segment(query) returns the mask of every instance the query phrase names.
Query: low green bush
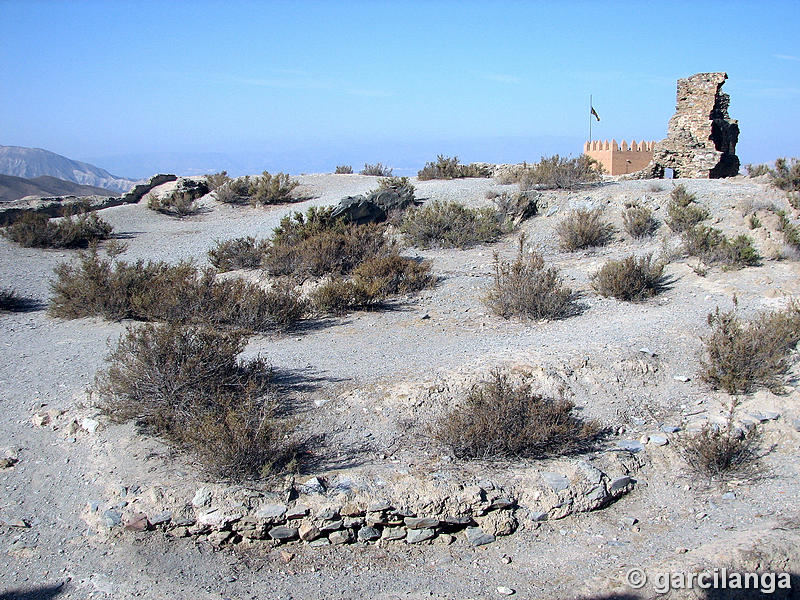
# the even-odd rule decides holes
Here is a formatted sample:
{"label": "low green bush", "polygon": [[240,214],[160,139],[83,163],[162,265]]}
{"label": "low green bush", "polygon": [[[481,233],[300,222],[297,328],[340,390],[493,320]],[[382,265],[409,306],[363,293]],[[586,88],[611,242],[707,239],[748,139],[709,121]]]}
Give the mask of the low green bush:
{"label": "low green bush", "polygon": [[191,192],[184,190],[174,190],[173,192],[160,196],[153,193],[148,195],[147,204],[149,209],[165,214],[181,218],[195,214],[199,212],[200,208]]}
{"label": "low green bush", "polygon": [[745,235],[739,235],[733,238],[728,238],[720,229],[698,225],[683,231],[684,250],[691,256],[697,257],[709,264],[720,264],[727,268],[736,269],[748,266],[759,265],[761,257],[753,245],[751,238]]}
{"label": "low green bush", "polygon": [[298,181],[292,179],[288,174],[278,173],[274,175],[265,170],[261,176],[246,176],[231,180],[220,186],[216,191],[216,199],[221,202],[232,204],[249,204],[254,207],[268,205],[298,202],[304,200],[294,195],[294,190],[300,185]]}
{"label": "low green bush", "polygon": [[683,184],[677,186],[671,191],[670,200],[667,207],[668,217],[666,222],[672,231],[681,233],[697,225],[704,220],[708,219],[710,215],[709,210],[700,205],[696,201],[696,196],[688,191]]}
{"label": "low green bush", "polygon": [[364,167],[360,173],[360,174],[365,175],[385,177],[392,177],[393,168],[382,165],[380,162],[375,164],[371,164],[365,163]]}
{"label": "low green bush", "polygon": [[254,237],[242,237],[223,241],[216,240],[214,247],[208,251],[209,262],[219,271],[223,272],[238,269],[255,269],[261,266],[262,261],[267,245],[264,241],[257,242]]}
{"label": "low green bush", "polygon": [[625,210],[623,214],[623,227],[632,238],[642,238],[652,236],[658,228],[658,221],[654,218],[652,210],[646,207],[638,205],[632,205]]}
{"label": "low green bush", "polygon": [[352,166],[348,165],[340,165],[335,167],[335,174],[352,174],[353,170]]}

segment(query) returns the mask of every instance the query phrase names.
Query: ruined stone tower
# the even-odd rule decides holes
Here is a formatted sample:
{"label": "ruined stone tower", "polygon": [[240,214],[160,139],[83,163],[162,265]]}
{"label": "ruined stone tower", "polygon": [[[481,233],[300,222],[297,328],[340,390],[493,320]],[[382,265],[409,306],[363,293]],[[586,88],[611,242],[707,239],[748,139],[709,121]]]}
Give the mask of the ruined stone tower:
{"label": "ruined stone tower", "polygon": [[727,73],[700,73],[677,81],[677,110],[669,122],[667,138],[656,143],[651,167],[651,176],[663,178],[665,169],[670,168],[674,170],[674,177],[695,178],[720,178],[738,175],[740,162],[735,153],[739,132],[738,122],[728,117],[729,95],[719,91],[727,78]]}

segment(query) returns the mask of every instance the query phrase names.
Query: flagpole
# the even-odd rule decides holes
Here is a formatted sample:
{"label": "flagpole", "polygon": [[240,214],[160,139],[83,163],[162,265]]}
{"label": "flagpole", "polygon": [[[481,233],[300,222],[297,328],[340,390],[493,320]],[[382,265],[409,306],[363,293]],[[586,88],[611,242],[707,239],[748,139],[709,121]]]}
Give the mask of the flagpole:
{"label": "flagpole", "polygon": [[589,142],[591,146],[592,136],[592,115],[591,111],[593,106],[592,101],[592,96],[590,93],[590,101],[589,122]]}

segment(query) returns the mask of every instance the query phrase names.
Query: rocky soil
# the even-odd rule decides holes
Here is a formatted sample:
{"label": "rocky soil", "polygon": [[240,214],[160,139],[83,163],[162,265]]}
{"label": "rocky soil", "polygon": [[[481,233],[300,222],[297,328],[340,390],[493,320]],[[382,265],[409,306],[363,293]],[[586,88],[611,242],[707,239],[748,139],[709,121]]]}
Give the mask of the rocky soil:
{"label": "rocky soil", "polygon": [[[677,240],[664,225],[651,240],[635,241],[620,232],[607,248],[575,253],[559,251],[553,228],[571,207],[603,207],[607,218],[619,226],[625,202],[639,200],[663,219],[672,181],[611,181],[575,192],[544,192],[542,212],[498,243],[465,250],[404,251],[430,259],[440,282],[435,288],[397,303],[391,310],[324,320],[286,335],[253,336],[245,354],[269,356],[309,435],[320,437],[314,460],[299,476],[264,485],[230,486],[206,480],[192,462],[130,426],[108,423],[99,413],[91,386],[106,353],[127,324],[91,319],[56,321],[44,312],[53,267],[75,253],[20,248],[0,237],[0,284],[42,302],[38,310],[0,315],[0,563],[0,598],[499,598],[511,591],[518,598],[601,596],[612,591],[631,595],[622,578],[631,566],[654,572],[707,565],[800,571],[799,495],[800,387],[794,369],[785,394],[763,390],[742,398],[739,421],[761,423],[768,452],[762,478],[710,485],[689,471],[676,450],[681,432],[721,418],[730,396],[707,389],[696,376],[707,313],[730,308],[735,294],[743,314],[781,306],[800,293],[800,264],[783,246],[770,205],[789,209],[783,194],[758,181],[736,178],[727,180],[683,180],[726,233],[749,233],[764,258],[761,266],[699,274],[696,260],[680,256]],[[502,367],[545,393],[565,393],[584,413],[616,431],[603,448],[583,457],[519,464],[460,464],[431,442],[427,427],[493,367]],[[214,240],[243,236],[267,237],[285,213],[326,204],[375,188],[377,178],[357,175],[307,175],[299,178],[310,200],[290,206],[255,208],[220,205],[207,195],[202,214],[179,220],[148,210],[144,202],[102,209],[101,214],[129,246],[122,258],[205,262]],[[488,313],[480,299],[491,282],[494,256],[512,257],[522,232],[581,294],[582,314],[557,322],[505,321]],[[674,286],[651,301],[633,304],[602,298],[591,290],[589,276],[607,260],[632,253],[670,254]],[[473,206],[488,205],[486,191],[512,189],[488,179],[415,182],[418,198],[456,200]],[[280,543],[268,534],[274,527],[326,526],[347,518],[364,520],[351,531],[372,523],[384,539],[336,545],[348,524],[335,527],[311,542]],[[471,528],[446,527],[442,515],[462,511],[476,516]],[[750,231],[744,216],[755,211],[765,226]],[[386,529],[404,527],[404,540],[387,541]],[[476,546],[474,525],[493,539]],[[232,274],[260,280],[258,271]],[[437,523],[408,521],[412,517],[431,517]],[[606,495],[593,504],[598,484]],[[246,524],[261,509],[261,521]]]}

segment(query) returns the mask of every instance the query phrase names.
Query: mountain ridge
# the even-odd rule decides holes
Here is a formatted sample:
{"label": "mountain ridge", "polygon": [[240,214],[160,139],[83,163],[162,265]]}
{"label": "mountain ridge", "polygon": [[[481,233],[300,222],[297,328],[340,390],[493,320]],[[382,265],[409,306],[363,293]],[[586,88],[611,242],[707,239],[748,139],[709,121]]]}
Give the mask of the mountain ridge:
{"label": "mountain ridge", "polygon": [[0,174],[22,178],[30,180],[42,176],[51,176],[60,180],[72,182],[82,185],[100,188],[117,193],[127,192],[135,184],[136,180],[113,175],[104,169],[88,163],[77,161],[41,148],[32,148],[16,146],[0,146]]}
{"label": "mountain ridge", "polygon": [[41,176],[29,179],[10,175],[0,175],[0,202],[9,202],[29,196],[41,197],[60,196],[88,196],[92,195],[105,196],[112,196],[117,195],[115,191],[95,186],[90,186],[64,180],[51,176]]}

